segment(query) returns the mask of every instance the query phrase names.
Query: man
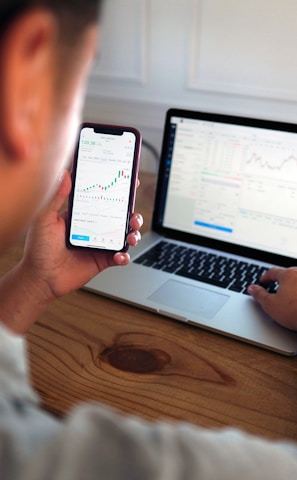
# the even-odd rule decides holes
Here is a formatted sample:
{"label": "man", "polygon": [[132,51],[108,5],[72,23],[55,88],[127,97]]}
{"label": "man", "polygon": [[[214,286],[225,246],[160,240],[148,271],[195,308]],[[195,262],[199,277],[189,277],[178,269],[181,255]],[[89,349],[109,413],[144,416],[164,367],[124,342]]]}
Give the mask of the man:
{"label": "man", "polygon": [[251,295],[260,303],[263,308],[272,318],[285,327],[293,330],[297,330],[297,267],[292,267],[288,269],[277,267],[271,269],[263,276],[261,280],[264,284],[267,283],[276,281],[280,284],[276,295],[268,294],[266,290],[262,287],[257,285],[251,285],[248,290]]}
{"label": "man", "polygon": [[[24,353],[24,341],[19,335],[28,329],[50,302],[82,285],[93,276],[109,266],[124,265],[130,260],[128,254],[118,253],[114,255],[73,252],[65,248],[65,221],[58,213],[70,190],[69,174],[62,174],[76,134],[87,74],[94,54],[97,30],[96,13],[98,0],[2,0],[0,7],[0,113],[0,248],[3,253],[9,244],[31,224],[27,237],[23,259],[0,282],[0,316],[2,324],[0,328],[0,476],[2,480],[69,479],[127,479],[131,480],[168,479],[292,479],[297,470],[297,446],[293,444],[267,442],[233,430],[209,431],[189,425],[149,424],[134,418],[124,418],[99,405],[87,405],[79,407],[62,422],[55,420],[38,408],[38,401],[28,382]],[[135,245],[140,237],[141,215],[134,215],[131,219],[130,245]],[[269,305],[262,290],[253,294]],[[282,298],[281,290],[274,298]]]}

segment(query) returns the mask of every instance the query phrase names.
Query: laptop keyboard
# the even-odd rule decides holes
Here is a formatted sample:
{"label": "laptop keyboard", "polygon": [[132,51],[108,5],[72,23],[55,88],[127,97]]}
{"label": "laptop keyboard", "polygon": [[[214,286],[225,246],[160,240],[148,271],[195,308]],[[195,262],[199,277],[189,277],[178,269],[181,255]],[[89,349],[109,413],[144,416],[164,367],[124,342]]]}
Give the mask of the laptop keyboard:
{"label": "laptop keyboard", "polygon": [[[199,281],[241,293],[247,294],[247,288],[250,284],[259,283],[259,279],[267,270],[261,266],[215,254],[210,253],[192,248],[176,245],[165,241],[161,241],[149,250],[133,261],[135,263],[174,274],[183,277]],[[278,287],[277,281],[265,286],[270,293],[275,293]]]}

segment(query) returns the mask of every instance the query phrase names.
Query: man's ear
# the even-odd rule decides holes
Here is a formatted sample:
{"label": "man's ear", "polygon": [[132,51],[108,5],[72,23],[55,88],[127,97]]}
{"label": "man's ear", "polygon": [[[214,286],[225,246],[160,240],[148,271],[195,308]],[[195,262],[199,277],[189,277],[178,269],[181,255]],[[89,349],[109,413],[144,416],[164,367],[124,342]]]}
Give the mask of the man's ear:
{"label": "man's ear", "polygon": [[57,23],[55,18],[49,11],[41,9],[33,9],[18,18],[5,33],[0,52],[0,68],[1,73],[0,86],[0,110],[1,114],[0,129],[0,136],[1,148],[6,151],[6,157],[13,159],[23,159],[37,153],[44,143],[50,127],[49,123],[52,119],[54,100],[54,93],[56,86],[57,40]]}

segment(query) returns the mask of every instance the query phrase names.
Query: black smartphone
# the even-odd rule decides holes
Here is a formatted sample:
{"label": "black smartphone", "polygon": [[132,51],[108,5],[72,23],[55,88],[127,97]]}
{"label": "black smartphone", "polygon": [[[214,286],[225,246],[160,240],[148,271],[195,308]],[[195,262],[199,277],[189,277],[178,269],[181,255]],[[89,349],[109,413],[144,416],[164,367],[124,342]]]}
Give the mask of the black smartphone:
{"label": "black smartphone", "polygon": [[80,128],[72,166],[72,188],[69,198],[66,243],[69,248],[75,248],[94,249],[114,252],[127,250],[127,235],[129,231],[129,221],[134,208],[141,142],[141,135],[138,130],[131,127],[96,124],[92,123],[83,123]]}

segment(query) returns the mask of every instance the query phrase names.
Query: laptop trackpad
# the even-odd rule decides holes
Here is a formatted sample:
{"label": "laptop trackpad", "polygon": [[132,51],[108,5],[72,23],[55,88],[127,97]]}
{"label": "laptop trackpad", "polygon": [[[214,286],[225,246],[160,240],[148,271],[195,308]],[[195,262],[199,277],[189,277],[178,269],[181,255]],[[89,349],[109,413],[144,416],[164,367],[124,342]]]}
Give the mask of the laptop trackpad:
{"label": "laptop trackpad", "polygon": [[178,281],[173,280],[169,280],[165,283],[149,297],[150,300],[166,306],[180,310],[186,315],[186,312],[204,317],[204,318],[211,319],[225,303],[228,300],[229,296],[211,291],[203,288],[197,287]]}

